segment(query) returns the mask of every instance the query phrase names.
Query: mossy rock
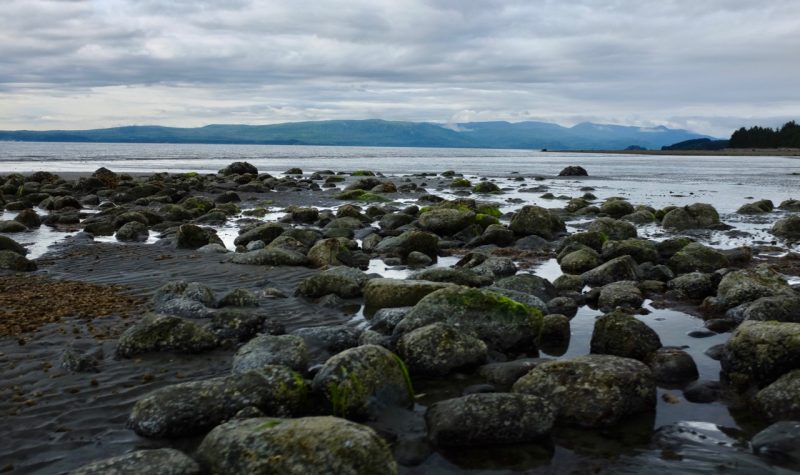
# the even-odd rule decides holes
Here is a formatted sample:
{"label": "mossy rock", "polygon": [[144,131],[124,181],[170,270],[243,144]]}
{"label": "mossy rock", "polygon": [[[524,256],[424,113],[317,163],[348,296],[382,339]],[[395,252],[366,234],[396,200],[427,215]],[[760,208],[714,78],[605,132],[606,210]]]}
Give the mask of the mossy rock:
{"label": "mossy rock", "polygon": [[623,281],[637,281],[639,277],[636,261],[628,255],[626,255],[613,259],[580,275],[585,285],[595,286],[603,286],[614,282]]}
{"label": "mossy rock", "polygon": [[622,240],[636,238],[638,234],[635,226],[629,222],[615,219],[608,217],[603,217],[595,220],[587,226],[587,231],[599,233],[607,238],[602,241],[609,240]]}
{"label": "mossy rock", "polygon": [[397,351],[408,367],[412,376],[443,376],[455,370],[480,364],[487,358],[487,347],[483,342],[470,334],[454,326],[442,323],[436,323],[424,326],[403,335],[397,342]]}
{"label": "mossy rock", "polygon": [[318,298],[329,294],[333,294],[343,298],[352,298],[361,296],[363,287],[369,279],[365,273],[357,269],[339,266],[311,276],[303,280],[297,290],[296,294],[310,298]]}
{"label": "mossy rock", "polygon": [[610,260],[625,255],[631,256],[637,263],[652,262],[657,262],[660,257],[655,243],[650,241],[637,239],[625,239],[627,240],[615,241],[609,240],[604,243],[602,249],[602,256],[604,260]]}
{"label": "mossy rock", "polygon": [[329,411],[334,415],[355,420],[368,420],[375,419],[385,409],[390,406],[409,407],[413,404],[413,390],[407,370],[402,360],[387,349],[374,345],[364,345],[346,350],[330,358],[314,377],[312,386],[315,393],[321,397]]}
{"label": "mossy rock", "polygon": [[405,258],[413,251],[421,252],[436,260],[438,253],[438,246],[439,238],[434,234],[417,230],[410,230],[404,232],[400,235],[385,238],[379,242],[375,248],[375,252],[382,255],[387,255]]}
{"label": "mossy rock", "polygon": [[773,296],[784,293],[791,297],[794,293],[783,276],[771,269],[766,265],[761,265],[753,269],[747,269],[731,272],[724,276],[717,287],[717,302],[729,308],[761,298]]}
{"label": "mossy rock", "polygon": [[295,371],[305,372],[309,363],[309,355],[307,346],[303,338],[296,335],[271,335],[267,334],[257,336],[238,349],[233,359],[232,370],[234,374],[246,373],[251,370],[258,370],[271,365],[278,365],[285,366]]}
{"label": "mossy rock", "polygon": [[759,201],[751,203],[746,204],[740,207],[736,212],[739,214],[762,214],[770,212],[774,210],[774,203],[770,200],[759,200]]}
{"label": "mossy rock", "polygon": [[582,249],[577,250],[566,255],[562,258],[559,264],[562,272],[569,274],[580,274],[600,266],[603,262],[597,252],[587,247]]}
{"label": "mossy rock", "polygon": [[185,224],[180,226],[176,235],[176,243],[178,248],[187,249],[196,249],[209,244],[215,244],[224,245],[223,241],[219,238],[215,230],[211,228],[206,228],[191,224]]}
{"label": "mossy rock", "polygon": [[477,184],[473,187],[473,191],[477,193],[501,193],[500,188],[495,184],[491,182],[487,181],[482,181]]}
{"label": "mossy rock", "polygon": [[545,398],[556,406],[556,422],[592,429],[613,426],[637,414],[654,411],[656,406],[656,384],[650,369],[643,363],[633,359],[607,355],[589,355],[574,358],[542,363],[518,380],[513,387],[513,393],[530,394]]}
{"label": "mossy rock", "polygon": [[395,328],[394,335],[401,335],[427,325],[438,322],[450,323],[472,333],[486,343],[491,348],[503,351],[515,349],[522,349],[530,351],[536,348],[535,341],[541,330],[543,313],[538,309],[526,305],[494,292],[466,287],[456,286],[436,291],[422,298]]}
{"label": "mossy rock", "polygon": [[723,373],[734,386],[744,390],[753,385],[760,388],[770,384],[789,371],[800,369],[800,323],[778,322],[745,321],[736,330],[725,345],[721,364]]}
{"label": "mossy rock", "polygon": [[632,316],[621,312],[613,312],[598,318],[595,322],[590,345],[591,353],[612,355],[644,361],[650,354],[659,349],[662,345],[657,333],[644,323]]}
{"label": "mossy rock", "polygon": [[766,415],[768,419],[773,421],[784,420],[790,420],[797,421],[800,417],[800,370],[795,370],[785,374],[768,386],[757,393],[755,398],[759,410]]}
{"label": "mossy rock", "polygon": [[368,475],[392,475],[397,473],[397,464],[386,442],[371,428],[335,417],[305,417],[297,419],[256,418],[232,421],[218,426],[206,436],[197,451],[199,461],[210,473],[234,475],[266,475],[270,474],[305,475],[323,472],[335,474]]}
{"label": "mossy rock", "polygon": [[468,179],[464,178],[456,178],[451,182],[450,186],[454,188],[468,188],[472,186],[472,184]]}
{"label": "mossy rock", "polygon": [[600,210],[603,213],[615,219],[618,219],[628,214],[632,214],[635,210],[632,204],[622,199],[616,198],[610,198],[601,205]]}
{"label": "mossy rock", "polygon": [[370,279],[363,288],[364,300],[364,314],[368,318],[382,308],[404,307],[414,305],[427,295],[431,293],[453,285],[446,282],[435,282],[419,280],[385,279]]}
{"label": "mossy rock", "polygon": [[345,200],[367,202],[387,202],[392,201],[388,198],[368,191],[358,189],[343,191],[335,196],[336,199],[341,200]]}
{"label": "mossy rock", "polygon": [[356,170],[350,173],[351,176],[364,177],[371,177],[375,176],[375,172],[368,170]]}
{"label": "mossy rock", "polygon": [[720,224],[719,214],[714,207],[708,204],[700,203],[696,203],[680,208],[675,208],[664,215],[661,223],[664,228],[676,231],[680,231],[690,229],[699,229],[708,228]]}
{"label": "mossy rock", "polygon": [[559,253],[563,249],[571,244],[576,243],[584,245],[598,252],[601,252],[602,246],[609,238],[607,234],[599,231],[586,231],[584,232],[579,232],[571,234],[565,237],[561,242],[558,249]]}
{"label": "mossy rock", "polygon": [[668,265],[676,274],[680,274],[698,271],[699,272],[710,273],[729,266],[730,262],[722,252],[702,244],[693,242],[688,244],[675,253],[668,261]]}
{"label": "mossy rock", "polygon": [[27,254],[27,249],[23,246],[11,238],[6,236],[0,235],[0,251],[10,251],[23,256]]}
{"label": "mossy rock", "polygon": [[790,215],[775,222],[770,232],[774,235],[788,240],[795,241],[800,240],[800,216],[796,215]]}
{"label": "mossy rock", "polygon": [[286,266],[305,266],[309,262],[306,256],[299,252],[287,250],[279,248],[267,248],[263,249],[241,253],[235,253],[231,255],[230,262],[238,264],[253,265]]}
{"label": "mossy rock", "polygon": [[188,210],[195,210],[199,211],[204,214],[211,210],[216,206],[214,202],[209,198],[200,196],[193,196],[184,200],[181,205]]}
{"label": "mossy rock", "polygon": [[299,374],[283,366],[272,365],[235,375],[177,384],[160,388],[140,399],[133,407],[127,425],[141,436],[156,438],[171,438],[195,435],[206,431],[231,418],[239,411],[252,405],[268,415],[279,416],[291,416],[299,413],[305,406],[308,395],[308,386]]}
{"label": "mossy rock", "polygon": [[118,356],[129,358],[139,354],[160,351],[172,351],[186,353],[198,353],[210,350],[218,346],[215,336],[199,325],[189,320],[173,316],[150,314],[146,314],[137,323],[130,327],[120,336],[116,351]]}
{"label": "mossy rock", "polygon": [[546,239],[553,239],[554,235],[558,233],[567,230],[562,220],[545,209],[537,206],[527,205],[514,214],[509,225],[509,229],[522,236],[536,235]]}
{"label": "mossy rock", "polygon": [[475,213],[468,210],[463,210],[443,208],[432,209],[420,215],[418,219],[418,224],[423,230],[435,233],[441,235],[452,235],[475,223]]}
{"label": "mossy rock", "polygon": [[146,450],[136,450],[126,454],[92,462],[69,472],[72,475],[132,475],[144,473],[153,474],[186,475],[201,475],[203,472],[198,464],[189,456],[178,450],[169,448]]}

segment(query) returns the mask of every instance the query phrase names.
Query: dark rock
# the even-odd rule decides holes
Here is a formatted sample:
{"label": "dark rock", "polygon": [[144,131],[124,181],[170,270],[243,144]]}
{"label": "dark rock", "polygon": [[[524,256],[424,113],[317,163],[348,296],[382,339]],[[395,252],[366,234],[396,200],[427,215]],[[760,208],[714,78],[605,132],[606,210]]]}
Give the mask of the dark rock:
{"label": "dark rock", "polygon": [[418,328],[405,334],[398,340],[396,348],[398,353],[408,367],[411,374],[415,376],[429,375],[442,376],[461,368],[472,366],[482,363],[487,357],[487,347],[482,341],[456,327],[442,323],[436,323]]}
{"label": "dark rock", "polygon": [[178,317],[152,314],[147,314],[139,321],[128,329],[120,336],[116,352],[118,356],[129,358],[139,354],[156,351],[172,351],[188,353],[197,353],[210,350],[217,346],[217,341],[213,334],[193,322]]}
{"label": "dark rock", "polygon": [[612,355],[636,359],[642,361],[646,360],[648,356],[662,346],[657,333],[644,323],[630,315],[619,312],[615,312],[604,315],[596,320],[591,340],[591,353]]}
{"label": "dark rock", "polygon": [[238,350],[234,356],[232,370],[233,374],[238,374],[253,370],[261,369],[270,365],[282,365],[302,373],[307,369],[309,361],[308,351],[304,340],[298,335],[260,335],[247,343]]}
{"label": "dark rock", "polygon": [[199,475],[203,473],[199,465],[192,459],[178,450],[170,448],[163,448],[150,450],[138,450],[122,455],[93,462],[78,468],[70,472],[71,475],[138,475],[144,473],[151,475]]}

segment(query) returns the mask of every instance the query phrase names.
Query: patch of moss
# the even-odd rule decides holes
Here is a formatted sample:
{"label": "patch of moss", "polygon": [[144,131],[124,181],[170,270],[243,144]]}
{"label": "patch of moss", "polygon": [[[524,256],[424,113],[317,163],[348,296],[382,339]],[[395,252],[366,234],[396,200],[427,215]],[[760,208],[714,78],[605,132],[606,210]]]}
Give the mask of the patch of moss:
{"label": "patch of moss", "polygon": [[486,214],[478,213],[475,218],[476,223],[482,227],[485,228],[492,224],[498,224],[499,220],[495,217]]}
{"label": "patch of moss", "polygon": [[266,430],[271,429],[283,423],[283,421],[278,419],[273,419],[265,422],[256,427],[256,430],[260,431],[261,430]]}
{"label": "patch of moss", "polygon": [[477,213],[483,214],[497,218],[501,218],[502,214],[498,207],[491,205],[486,204],[482,204],[477,206]]}
{"label": "patch of moss", "polygon": [[242,214],[246,216],[259,217],[263,217],[266,215],[267,211],[266,209],[262,207],[258,207],[250,210],[245,210]]}
{"label": "patch of moss", "polygon": [[350,191],[345,191],[336,195],[336,199],[343,200],[349,200],[367,202],[388,202],[392,200],[374,193],[363,190],[348,190]]}
{"label": "patch of moss", "polygon": [[183,176],[186,178],[194,178],[199,176],[200,175],[196,172],[188,172],[183,174]]}
{"label": "patch of moss", "polygon": [[458,178],[453,180],[450,186],[455,188],[456,187],[468,187],[472,186],[472,183],[468,180],[464,178]]}
{"label": "patch of moss", "polygon": [[370,176],[375,176],[375,173],[371,171],[367,170],[356,170],[351,173],[351,176],[367,176],[372,177]]}
{"label": "patch of moss", "polygon": [[479,193],[487,193],[500,194],[501,192],[498,186],[492,182],[484,181],[486,182],[481,182],[474,186],[473,191]]}

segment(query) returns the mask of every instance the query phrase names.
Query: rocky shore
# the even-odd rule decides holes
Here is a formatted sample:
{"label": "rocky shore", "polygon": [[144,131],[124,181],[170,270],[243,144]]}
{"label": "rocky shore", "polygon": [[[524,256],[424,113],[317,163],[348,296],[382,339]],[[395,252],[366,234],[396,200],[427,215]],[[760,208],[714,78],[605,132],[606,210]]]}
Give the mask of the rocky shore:
{"label": "rocky shore", "polygon": [[[581,185],[588,170],[570,166],[549,178],[571,181],[571,196],[551,196],[542,176],[466,177],[456,171],[389,177],[366,169],[347,172],[289,170],[274,176],[237,161],[215,174],[157,174],[133,177],[102,168],[89,175],[65,179],[48,172],[0,177],[0,264],[0,397],[7,401],[0,439],[12,441],[0,450],[0,473],[151,474],[317,473],[378,474],[509,470],[530,473],[563,468],[565,473],[671,473],[722,467],[729,473],[789,473],[800,468],[800,260],[795,252],[800,238],[800,200],[742,202],[736,217],[765,225],[775,242],[721,249],[708,241],[709,232],[740,236],[708,202],[656,208]],[[29,234],[44,226],[59,236],[46,254],[29,258]],[[512,189],[540,195],[554,204],[546,208],[509,196]],[[712,428],[722,413],[737,426],[725,432]],[[685,333],[663,330],[681,327],[678,318],[696,327]],[[659,230],[658,239],[641,236],[644,228]]]}

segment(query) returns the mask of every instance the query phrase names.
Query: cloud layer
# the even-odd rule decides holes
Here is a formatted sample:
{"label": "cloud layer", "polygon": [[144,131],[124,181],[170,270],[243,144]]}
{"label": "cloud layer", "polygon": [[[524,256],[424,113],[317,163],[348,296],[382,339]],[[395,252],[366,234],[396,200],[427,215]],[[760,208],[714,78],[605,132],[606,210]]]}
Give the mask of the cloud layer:
{"label": "cloud layer", "polygon": [[780,0],[759,3],[737,0],[665,0],[658,2],[582,0],[568,2],[517,0],[346,0],[306,2],[283,0],[5,0],[0,18],[0,129],[92,128],[138,123],[191,126],[213,123],[257,123],[346,118],[373,118],[449,122],[476,120],[544,120],[570,124],[585,120],[644,125],[662,124],[722,135],[741,125],[772,125],[800,115],[800,60],[800,1]]}

